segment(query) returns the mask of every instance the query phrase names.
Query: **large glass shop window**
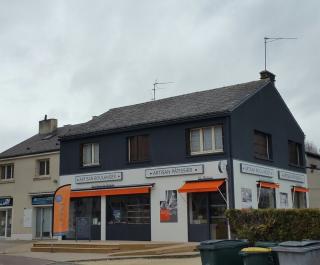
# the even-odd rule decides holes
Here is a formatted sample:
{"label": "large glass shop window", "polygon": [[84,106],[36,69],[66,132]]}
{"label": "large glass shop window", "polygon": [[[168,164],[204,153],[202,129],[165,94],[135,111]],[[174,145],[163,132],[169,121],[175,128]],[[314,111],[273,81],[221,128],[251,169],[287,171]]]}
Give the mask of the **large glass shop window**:
{"label": "large glass shop window", "polygon": [[306,194],[307,193],[301,192],[293,192],[293,208],[305,208],[307,207]]}
{"label": "large glass shop window", "polygon": [[190,224],[207,224],[208,222],[208,211],[207,207],[208,203],[208,197],[207,193],[190,193],[189,208],[191,210],[189,215],[190,217]]}
{"label": "large glass shop window", "polygon": [[259,197],[258,208],[264,209],[267,208],[276,208],[275,191],[275,189],[265,188],[261,187],[258,187],[258,195]]}
{"label": "large glass shop window", "polygon": [[114,196],[107,199],[107,224],[150,224],[150,194],[143,195]]}
{"label": "large glass shop window", "polygon": [[99,197],[91,197],[89,198],[82,198],[72,199],[70,205],[70,214],[69,223],[70,233],[70,237],[73,238],[75,237],[75,233],[76,219],[78,217],[89,217],[92,226],[100,226],[101,224],[101,198]]}

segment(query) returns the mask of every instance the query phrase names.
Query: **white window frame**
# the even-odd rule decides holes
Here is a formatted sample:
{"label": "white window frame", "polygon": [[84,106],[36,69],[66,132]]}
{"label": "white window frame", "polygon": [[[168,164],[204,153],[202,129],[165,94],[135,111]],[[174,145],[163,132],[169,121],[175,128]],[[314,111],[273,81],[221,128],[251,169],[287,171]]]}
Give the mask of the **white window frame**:
{"label": "white window frame", "polygon": [[[37,176],[42,177],[49,176],[50,174],[50,159],[41,159],[37,161]],[[45,173],[47,173],[49,167],[49,171],[48,174],[41,175],[40,172],[40,163],[43,162],[45,163]],[[46,163],[48,160],[48,169],[47,167],[47,163]]]}
{"label": "white window frame", "polygon": [[[100,165],[100,148],[99,143],[87,143],[82,145],[82,151],[81,149],[82,155],[82,165],[83,167],[94,166]],[[85,164],[84,161],[84,147],[87,146],[91,146],[91,159],[90,163]],[[95,146],[97,145],[99,149],[98,156],[98,162],[95,163]]]}
{"label": "white window frame", "polygon": [[[14,179],[14,164],[12,163],[8,164],[1,164],[0,167],[2,171],[2,167],[5,167],[4,174],[5,174],[4,178],[5,177],[4,179],[1,178],[0,180],[3,181],[10,180]],[[7,167],[11,167],[11,176],[12,177],[8,178],[7,173]],[[0,173],[1,175],[1,171]]]}
{"label": "white window frame", "polygon": [[[190,129],[189,139],[190,153],[192,155],[206,154],[215,153],[221,153],[224,151],[223,136],[223,126],[221,125],[217,125],[215,126],[211,126],[196,128]],[[212,148],[213,149],[204,151],[204,140],[203,142],[204,132],[203,134],[204,129],[209,129],[207,128],[211,128],[212,135]],[[198,131],[196,130],[200,130],[200,151],[195,152],[191,150],[192,148],[192,138],[191,136],[193,131]],[[218,128],[216,127],[220,127],[222,131],[222,140],[221,138],[222,144],[222,149],[216,149],[215,134],[215,128]]]}

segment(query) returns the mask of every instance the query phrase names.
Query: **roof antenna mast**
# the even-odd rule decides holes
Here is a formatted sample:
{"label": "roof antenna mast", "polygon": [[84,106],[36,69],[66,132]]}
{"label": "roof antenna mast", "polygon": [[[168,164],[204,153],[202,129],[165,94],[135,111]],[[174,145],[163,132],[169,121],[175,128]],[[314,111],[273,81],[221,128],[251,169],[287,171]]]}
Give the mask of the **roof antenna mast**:
{"label": "roof antenna mast", "polygon": [[161,89],[165,89],[157,86],[160,84],[161,85],[166,84],[170,84],[175,82],[159,82],[158,83],[157,78],[153,84],[153,90],[152,88],[153,93],[153,97],[152,100],[155,101],[156,99],[156,90]]}
{"label": "roof antenna mast", "polygon": [[298,38],[292,38],[276,37],[278,38],[270,37],[264,37],[264,69],[267,70],[267,43],[276,41],[281,40],[294,40]]}

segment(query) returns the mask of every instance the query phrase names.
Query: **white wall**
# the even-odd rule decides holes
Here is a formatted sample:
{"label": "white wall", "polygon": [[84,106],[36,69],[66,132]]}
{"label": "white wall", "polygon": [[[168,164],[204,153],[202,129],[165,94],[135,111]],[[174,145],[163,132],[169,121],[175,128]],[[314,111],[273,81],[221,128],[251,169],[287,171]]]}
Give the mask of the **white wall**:
{"label": "white wall", "polygon": [[[165,200],[165,190],[177,190],[186,182],[184,181],[196,180],[200,178],[211,178],[218,179],[227,177],[225,170],[226,161],[222,161],[224,170],[220,174],[218,167],[220,161],[216,161],[212,162],[186,164],[172,165],[167,167],[176,167],[190,165],[204,165],[204,174],[159,177],[145,178],[145,170],[150,168],[141,168],[137,169],[123,170],[123,181],[114,181],[99,183],[75,184],[75,177],[81,175],[65,175],[60,177],[60,185],[71,184],[73,190],[78,189],[89,189],[93,186],[98,186],[113,185],[117,186],[126,185],[153,184],[154,185],[151,191],[151,239],[154,241],[188,241],[188,228],[187,205],[187,195],[178,193],[177,201],[178,205],[178,223],[160,223],[160,201]],[[105,173],[103,172],[96,172],[91,174],[94,175],[98,173]],[[158,168],[167,168],[165,167],[155,167]],[[119,172],[120,170],[115,171]]]}
{"label": "white wall", "polygon": [[[252,191],[252,208],[258,208],[258,202],[257,181],[262,181],[278,183],[280,185],[279,189],[276,189],[276,207],[280,209],[280,192],[287,193],[288,195],[288,208],[292,208],[292,186],[298,186],[307,187],[307,181],[306,174],[295,172],[273,167],[269,167],[264,165],[248,162],[237,160],[233,160],[235,192],[235,208],[240,209],[242,208],[241,195],[241,188],[250,188]],[[250,174],[242,173],[240,169],[242,163],[249,164],[253,166],[264,167],[264,168],[273,169],[276,173],[274,177],[268,177]],[[301,182],[279,179],[279,170],[288,172],[297,175],[301,175],[305,182]],[[308,193],[307,195],[307,205],[308,203]]]}

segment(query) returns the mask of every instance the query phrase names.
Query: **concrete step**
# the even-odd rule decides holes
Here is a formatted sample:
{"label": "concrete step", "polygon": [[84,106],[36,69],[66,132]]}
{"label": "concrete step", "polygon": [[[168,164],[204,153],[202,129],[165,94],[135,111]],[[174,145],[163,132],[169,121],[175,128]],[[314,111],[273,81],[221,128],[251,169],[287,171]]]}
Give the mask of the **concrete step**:
{"label": "concrete step", "polygon": [[169,247],[177,245],[177,243],[147,243],[149,244],[143,243],[120,243],[98,244],[92,243],[94,244],[88,243],[34,243],[31,251],[38,252],[52,252],[56,250],[60,252],[65,248],[70,253],[72,248],[78,253],[77,249],[91,249],[91,253],[96,253],[93,251],[96,250],[99,254],[100,249],[105,250],[109,250],[109,249],[121,251],[130,251],[145,250],[165,247]]}
{"label": "concrete step", "polygon": [[108,247],[102,248],[94,248],[88,247],[90,248],[82,247],[75,247],[77,248],[69,247],[56,247],[58,246],[52,247],[48,246],[46,247],[33,247],[31,248],[31,252],[38,252],[63,253],[103,253],[108,254],[106,253],[111,253],[119,251],[119,248],[112,248]]}

